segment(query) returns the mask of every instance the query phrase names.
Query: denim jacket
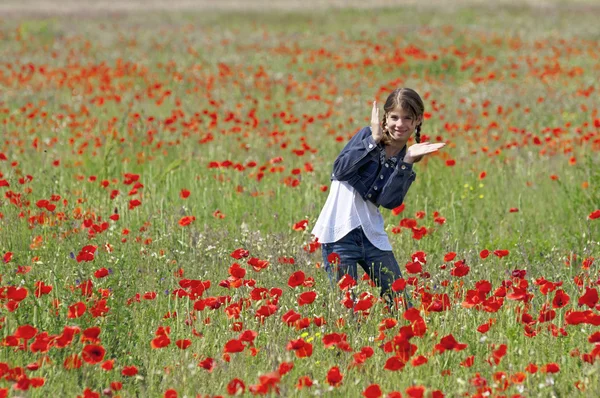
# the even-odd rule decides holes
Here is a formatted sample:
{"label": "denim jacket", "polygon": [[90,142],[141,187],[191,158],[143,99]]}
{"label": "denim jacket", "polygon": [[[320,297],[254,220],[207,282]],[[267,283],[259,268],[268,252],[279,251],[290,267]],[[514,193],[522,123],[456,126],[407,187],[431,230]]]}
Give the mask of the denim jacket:
{"label": "denim jacket", "polygon": [[389,161],[381,162],[381,156],[385,149],[381,143],[376,144],[372,137],[371,127],[364,127],[355,134],[342,150],[334,162],[331,180],[346,181],[359,193],[364,200],[368,200],[377,205],[385,208],[392,209],[401,205],[410,186],[416,177],[411,164],[403,162],[406,151],[406,145],[397,156],[398,160],[395,165]]}

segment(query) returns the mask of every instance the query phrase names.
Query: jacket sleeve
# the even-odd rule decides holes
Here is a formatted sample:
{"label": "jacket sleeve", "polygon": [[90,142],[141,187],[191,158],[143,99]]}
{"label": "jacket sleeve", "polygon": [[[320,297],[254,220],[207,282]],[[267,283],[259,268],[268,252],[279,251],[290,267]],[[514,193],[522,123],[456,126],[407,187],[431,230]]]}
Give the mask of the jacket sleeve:
{"label": "jacket sleeve", "polygon": [[412,169],[412,164],[401,162],[398,166],[398,168],[391,177],[383,188],[378,200],[377,204],[388,209],[393,209],[401,205],[410,187],[416,178],[416,174]]}
{"label": "jacket sleeve", "polygon": [[361,166],[369,161],[368,154],[377,148],[377,145],[373,139],[370,127],[364,127],[352,137],[340,153],[334,162],[332,178],[341,181],[347,181]]}

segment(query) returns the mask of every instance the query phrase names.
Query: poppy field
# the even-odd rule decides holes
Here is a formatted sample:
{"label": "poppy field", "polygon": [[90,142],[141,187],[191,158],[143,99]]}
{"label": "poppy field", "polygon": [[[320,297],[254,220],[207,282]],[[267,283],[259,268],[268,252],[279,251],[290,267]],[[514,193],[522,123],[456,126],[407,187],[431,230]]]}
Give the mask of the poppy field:
{"label": "poppy field", "polygon": [[[595,396],[600,395],[600,85],[600,41],[593,3],[558,4],[545,7],[417,7],[255,12],[234,11],[163,12],[65,17],[0,17],[0,397],[220,397],[237,396],[426,397],[530,397]],[[446,142],[445,148],[415,164],[416,179],[400,208],[381,210],[403,277],[392,284],[395,291],[407,290],[413,309],[389,308],[369,278],[345,278],[332,286],[325,271],[318,242],[309,234],[327,197],[332,163],[347,141],[369,122],[373,99],[381,104],[396,87],[413,87],[426,102],[421,141]]]}

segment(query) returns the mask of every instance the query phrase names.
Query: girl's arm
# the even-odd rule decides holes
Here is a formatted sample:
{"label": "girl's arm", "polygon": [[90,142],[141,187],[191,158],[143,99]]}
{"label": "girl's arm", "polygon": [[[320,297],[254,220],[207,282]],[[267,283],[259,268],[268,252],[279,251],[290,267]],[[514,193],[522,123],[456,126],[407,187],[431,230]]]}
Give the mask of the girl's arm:
{"label": "girl's arm", "polygon": [[357,170],[371,159],[367,155],[378,147],[373,138],[370,127],[365,127],[353,136],[340,153],[334,162],[332,178],[341,181],[347,181]]}
{"label": "girl's arm", "polygon": [[408,167],[402,164],[399,169],[395,171],[383,188],[377,200],[377,204],[388,209],[393,209],[401,205],[410,187],[416,178],[416,174],[412,171],[412,167]]}
{"label": "girl's arm", "polygon": [[418,144],[414,144],[408,148],[402,162],[397,165],[397,168],[384,186],[377,200],[378,204],[385,208],[392,209],[402,204],[408,190],[415,179],[416,175],[412,169],[412,164],[426,155],[437,151],[446,145],[443,143],[437,143],[431,144],[428,142]]}

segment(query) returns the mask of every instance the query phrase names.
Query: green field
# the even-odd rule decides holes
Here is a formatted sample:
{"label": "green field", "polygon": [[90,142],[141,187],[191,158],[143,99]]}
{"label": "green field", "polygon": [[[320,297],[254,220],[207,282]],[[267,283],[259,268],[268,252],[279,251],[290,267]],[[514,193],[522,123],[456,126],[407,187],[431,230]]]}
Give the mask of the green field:
{"label": "green field", "polygon": [[[600,396],[600,272],[600,116],[599,112],[600,34],[596,27],[599,8],[591,3],[547,6],[400,6],[387,8],[250,11],[220,10],[45,16],[10,14],[0,21],[0,288],[0,397],[82,396],[173,397],[256,395],[357,397],[520,396],[531,397]],[[382,209],[390,239],[416,309],[390,313],[367,279],[354,288],[366,310],[346,308],[340,288],[331,289],[311,230],[326,199],[332,163],[346,142],[369,121],[372,100],[382,103],[396,87],[412,87],[425,99],[424,140],[448,144],[438,153],[415,165],[416,178],[399,213]],[[306,305],[298,298],[316,292],[316,301]]]}

